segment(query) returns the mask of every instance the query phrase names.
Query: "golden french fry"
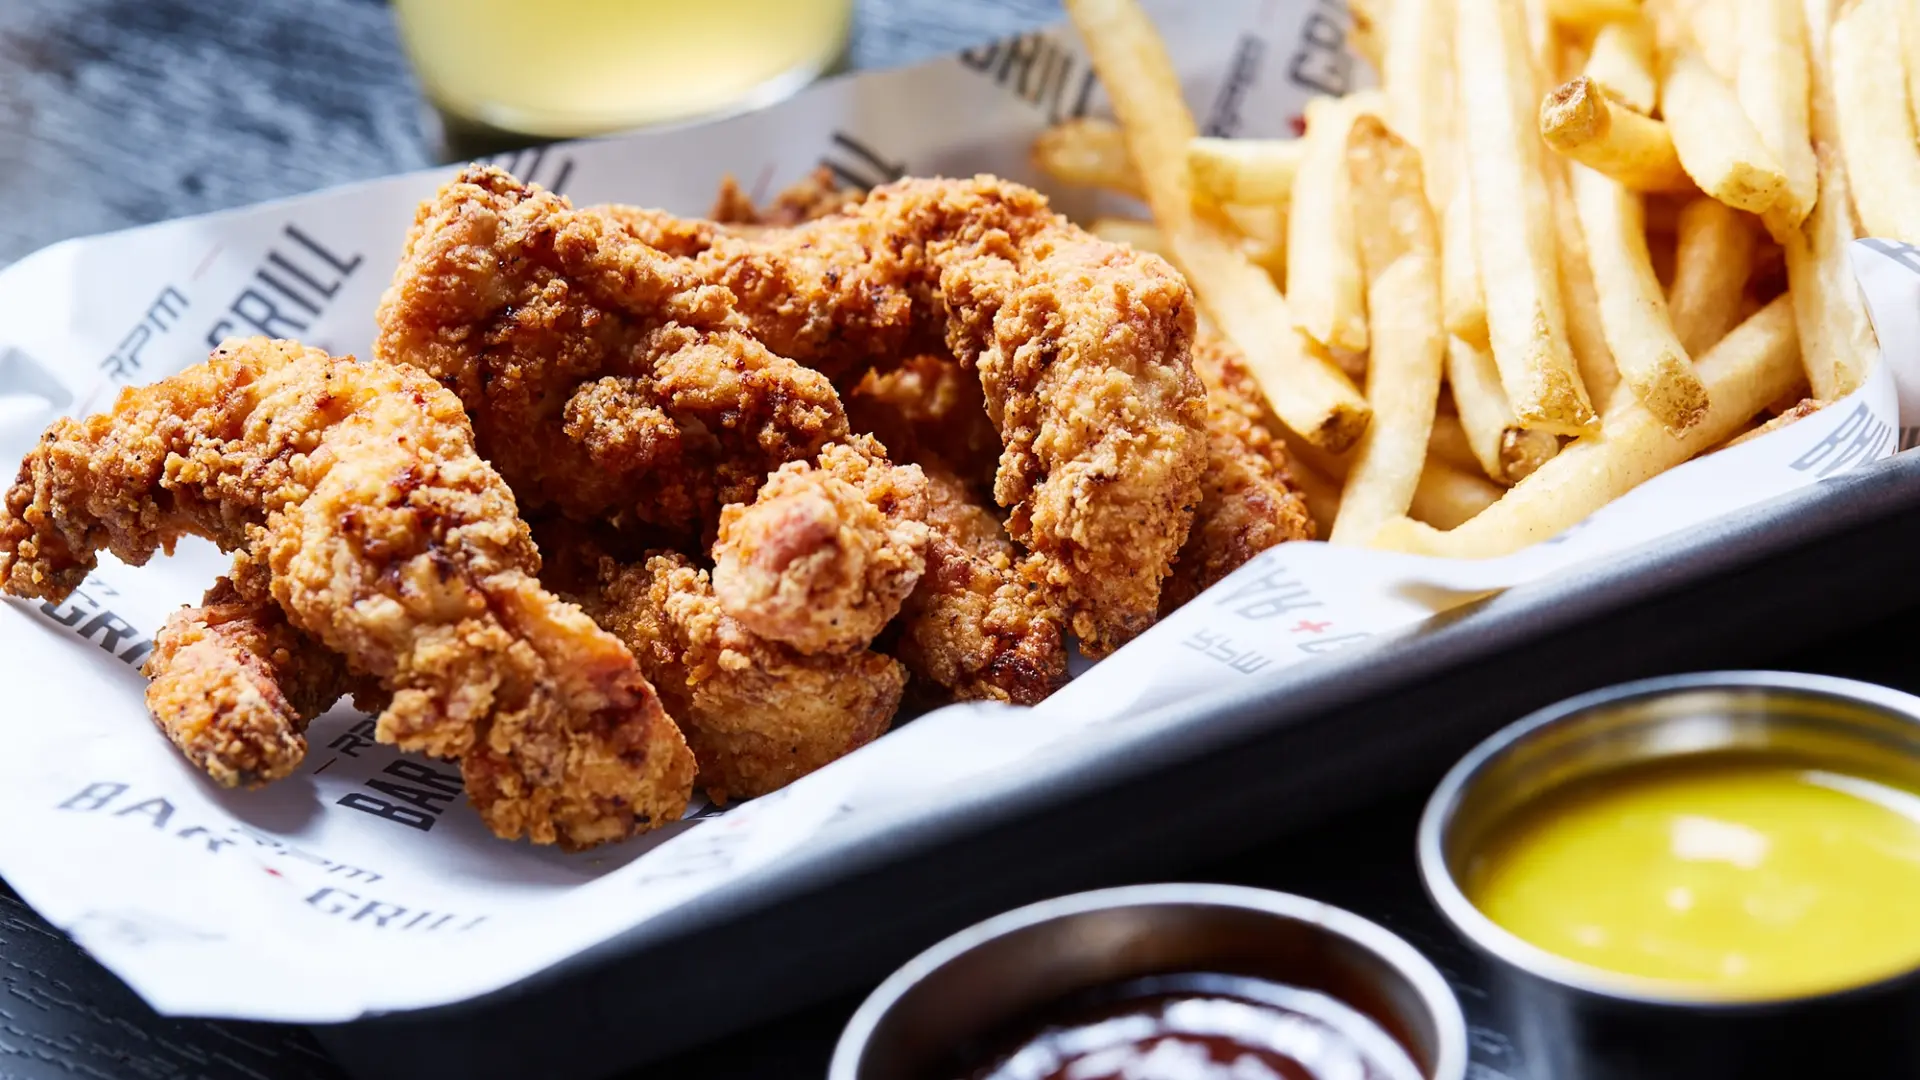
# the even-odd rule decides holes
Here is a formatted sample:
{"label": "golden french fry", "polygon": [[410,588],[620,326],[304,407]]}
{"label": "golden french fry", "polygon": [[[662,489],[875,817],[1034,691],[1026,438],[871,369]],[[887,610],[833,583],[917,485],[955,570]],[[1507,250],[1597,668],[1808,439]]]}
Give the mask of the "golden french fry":
{"label": "golden french fry", "polygon": [[1463,172],[1457,178],[1452,197],[1444,208],[1442,219],[1443,308],[1448,331],[1483,349],[1489,348],[1489,330],[1473,238],[1474,224],[1468,179]]}
{"label": "golden french fry", "polygon": [[1124,136],[1117,124],[1103,119],[1081,118],[1064,122],[1046,130],[1035,140],[1030,152],[1033,163],[1044,174],[1063,183],[1101,188],[1136,198],[1143,198],[1142,188],[1128,156]]}
{"label": "golden french fry", "polygon": [[1829,403],[1817,399],[1807,398],[1740,433],[1729,439],[1715,449],[1720,450],[1729,449],[1758,438],[1810,416],[1826,407]]}
{"label": "golden french fry", "polygon": [[1547,9],[1554,21],[1583,32],[1591,32],[1610,22],[1637,19],[1643,10],[1640,0],[1548,0]]}
{"label": "golden french fry", "polygon": [[1668,294],[1668,308],[1675,335],[1688,356],[1700,356],[1741,322],[1741,308],[1758,240],[1749,217],[1705,196],[1694,199],[1683,208],[1678,221],[1673,282]]}
{"label": "golden french fry", "polygon": [[1556,87],[1542,102],[1539,115],[1540,136],[1554,151],[1638,190],[1656,192],[1693,190],[1694,184],[1682,166],[1667,124],[1613,104],[1590,77],[1582,76]]}
{"label": "golden french fry", "polygon": [[1549,158],[1544,179],[1551,189],[1557,245],[1558,276],[1566,319],[1569,344],[1590,399],[1603,407],[1612,397],[1621,378],[1606,335],[1600,301],[1583,228],[1575,203],[1570,181],[1571,170],[1580,167],[1562,159]]}
{"label": "golden french fry", "polygon": [[1230,204],[1219,207],[1221,213],[1239,234],[1241,249],[1249,259],[1266,270],[1275,281],[1284,280],[1286,261],[1286,234],[1288,213],[1285,206]]}
{"label": "golden french fry", "polygon": [[1866,235],[1920,244],[1920,152],[1913,113],[1908,104],[1901,48],[1900,19],[1895,5],[1907,0],[1860,0],[1833,23],[1830,40],[1832,88],[1839,133],[1855,207]]}
{"label": "golden french fry", "polygon": [[1908,86],[1908,97],[1916,128],[1920,128],[1920,0],[1904,0],[1900,7],[1901,23],[1901,48]]}
{"label": "golden french fry", "polygon": [[1311,442],[1338,452],[1356,442],[1370,421],[1370,409],[1358,390],[1325,355],[1315,352],[1293,326],[1292,314],[1268,274],[1244,255],[1224,225],[1194,210],[1184,151],[1197,133],[1166,50],[1136,0],[1067,0],[1067,11],[1084,39],[1122,125],[1130,158],[1156,219],[1206,314],[1245,356],[1279,420]]}
{"label": "golden french fry", "polygon": [[1346,151],[1362,266],[1366,276],[1371,345],[1366,390],[1374,420],[1359,441],[1331,537],[1333,543],[1363,544],[1386,519],[1406,514],[1418,486],[1437,403],[1445,340],[1441,317],[1438,231],[1426,195],[1419,154],[1376,117],[1364,116],[1353,123]]}
{"label": "golden french fry", "polygon": [[1137,249],[1171,259],[1171,248],[1161,230],[1151,222],[1122,218],[1101,218],[1094,221],[1087,230],[1097,237],[1110,242],[1127,244]]}
{"label": "golden french fry", "polygon": [[1782,296],[1763,308],[1701,359],[1696,367],[1711,400],[1706,418],[1678,437],[1668,432],[1663,422],[1639,404],[1630,402],[1608,416],[1602,436],[1576,440],[1482,513],[1452,531],[1443,532],[1403,519],[1390,522],[1375,535],[1375,547],[1458,558],[1481,558],[1505,555],[1556,535],[1647,480],[1728,439],[1773,399],[1791,387],[1800,376],[1791,302]]}
{"label": "golden french fry", "polygon": [[1279,204],[1287,201],[1305,153],[1303,140],[1236,140],[1202,137],[1189,142],[1187,150],[1187,164],[1196,197],[1218,204]]}
{"label": "golden french fry", "polygon": [[1514,417],[1524,426],[1569,435],[1594,429],[1598,423],[1568,343],[1560,291],[1551,197],[1540,181],[1546,153],[1534,131],[1538,90],[1527,45],[1523,11],[1501,0],[1460,0],[1456,25],[1457,69],[1469,156],[1475,245],[1493,352]]}
{"label": "golden french fry", "polygon": [[1348,134],[1358,113],[1350,99],[1315,98],[1306,107],[1305,157],[1295,181],[1287,228],[1290,253],[1285,291],[1297,328],[1327,348],[1359,353],[1368,348],[1364,282],[1359,260],[1345,151]]}
{"label": "golden french fry", "polygon": [[1486,298],[1486,328],[1514,416],[1524,427],[1573,434],[1596,428],[1597,420],[1567,343],[1567,314],[1560,301],[1551,198],[1540,180],[1546,152],[1534,134],[1534,66],[1527,53],[1523,13],[1501,0],[1460,0],[1455,38],[1471,168],[1475,253],[1480,265],[1480,294]]}
{"label": "golden french fry", "polygon": [[1651,116],[1657,103],[1657,80],[1654,69],[1652,31],[1642,18],[1605,23],[1597,30],[1583,73],[1595,82],[1610,99],[1644,116]]}
{"label": "golden french fry", "polygon": [[1296,457],[1289,464],[1289,474],[1304,501],[1315,526],[1315,539],[1326,540],[1330,534],[1332,526],[1338,515],[1341,497],[1341,484]]}
{"label": "golden french fry", "polygon": [[1708,409],[1707,394],[1676,334],[1648,252],[1639,196],[1597,172],[1576,166],[1571,177],[1577,210],[1586,241],[1606,340],[1621,379],[1645,408],[1675,433],[1684,431],[1703,421]]}
{"label": "golden french fry", "polygon": [[1385,116],[1393,130],[1419,152],[1428,202],[1436,215],[1441,214],[1451,198],[1458,157],[1452,81],[1452,0],[1393,4],[1387,24],[1380,77],[1386,101]]}
{"label": "golden french fry", "polygon": [[1453,529],[1473,518],[1500,499],[1504,489],[1488,480],[1476,470],[1464,470],[1435,459],[1427,462],[1421,474],[1408,514],[1411,519],[1440,530]]}
{"label": "golden french fry", "polygon": [[1482,476],[1484,471],[1470,444],[1467,434],[1456,412],[1449,411],[1436,412],[1427,448],[1427,459]]}
{"label": "golden french fry", "polygon": [[1738,7],[1750,5],[1752,0],[1686,0],[1686,13],[1691,42],[1714,73],[1729,84],[1736,79],[1739,60],[1740,38]]}
{"label": "golden french fry", "polygon": [[1691,49],[1681,49],[1667,58],[1661,88],[1661,109],[1682,167],[1703,192],[1737,209],[1762,214],[1774,204],[1788,184],[1781,165],[1762,140],[1733,90]]}
{"label": "golden french fry", "polygon": [[1380,69],[1383,63],[1385,49],[1382,26],[1392,5],[1388,0],[1350,0],[1348,7],[1353,22],[1347,34],[1347,46],[1376,70]]}
{"label": "golden french fry", "polygon": [[[1831,63],[1810,65],[1810,113],[1820,187],[1813,209],[1800,228],[1781,241],[1809,389],[1818,398],[1835,401],[1860,385],[1877,345],[1847,254],[1847,245],[1859,235],[1852,214],[1850,180],[1841,157]],[[1833,0],[1804,0],[1808,54],[1819,59],[1829,56]]]}
{"label": "golden french fry", "polygon": [[1783,244],[1790,294],[1798,321],[1805,372],[1815,397],[1834,401],[1860,386],[1877,345],[1845,248],[1857,236],[1848,203],[1849,181],[1837,151],[1823,148],[1818,156],[1821,179],[1819,197],[1809,218]]}
{"label": "golden french fry", "polygon": [[1818,174],[1810,136],[1810,82],[1804,18],[1795,0],[1742,0],[1738,8],[1738,53],[1735,86],[1739,101],[1764,144],[1781,166],[1787,183],[1774,203],[1762,216],[1774,238],[1780,239],[1806,219],[1818,195]]}
{"label": "golden french fry", "polygon": [[1558,452],[1560,440],[1547,432],[1525,428],[1517,424],[1501,385],[1498,371],[1491,353],[1456,337],[1449,337],[1445,371],[1460,421],[1473,454],[1488,477],[1501,484],[1516,483]]}

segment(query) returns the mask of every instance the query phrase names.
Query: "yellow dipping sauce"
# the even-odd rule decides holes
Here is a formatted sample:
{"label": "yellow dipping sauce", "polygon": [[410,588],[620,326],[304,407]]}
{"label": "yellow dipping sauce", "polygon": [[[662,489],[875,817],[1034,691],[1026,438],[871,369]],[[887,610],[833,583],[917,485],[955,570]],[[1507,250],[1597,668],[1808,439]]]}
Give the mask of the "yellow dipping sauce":
{"label": "yellow dipping sauce", "polygon": [[1496,826],[1468,862],[1463,886],[1468,897],[1490,920],[1541,949],[1598,969],[1667,983],[1657,989],[1681,997],[1752,1000],[1803,996],[1864,984],[1920,966],[1920,795],[1881,782],[1819,769],[1775,756],[1721,754],[1623,769],[1573,783],[1523,806]]}

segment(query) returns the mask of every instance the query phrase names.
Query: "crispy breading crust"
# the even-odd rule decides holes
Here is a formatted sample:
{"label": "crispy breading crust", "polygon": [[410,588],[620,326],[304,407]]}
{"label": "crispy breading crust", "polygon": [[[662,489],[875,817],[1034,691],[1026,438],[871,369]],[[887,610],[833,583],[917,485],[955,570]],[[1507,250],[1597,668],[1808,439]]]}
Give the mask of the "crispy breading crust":
{"label": "crispy breading crust", "polygon": [[[507,485],[474,452],[471,429],[456,397],[412,368],[340,358],[291,343],[255,339],[224,344],[208,361],[152,385],[123,391],[111,413],[54,423],[25,462],[0,515],[0,580],[13,595],[63,597],[84,578],[102,547],[135,566],[187,533],[207,537],[267,569],[271,594],[293,626],[342,655],[354,672],[373,677],[392,695],[376,728],[382,742],[461,761],[470,799],[496,834],[577,848],[621,838],[675,819],[683,812],[692,779],[692,758],[627,650],[580,611],[543,591],[533,576],[539,560]],[[252,643],[227,641],[220,650],[245,665]]]}
{"label": "crispy breading crust", "polygon": [[1089,655],[1103,655],[1152,624],[1163,578],[1189,530],[1206,455],[1204,392],[1188,360],[1196,320],[1191,292],[1176,271],[1155,256],[1099,241],[1051,211],[1042,196],[1022,186],[985,176],[966,180],[907,180],[875,190],[849,210],[784,230],[744,236],[716,226],[682,225],[643,211],[600,211],[641,245],[680,255],[694,281],[727,289],[751,334],[774,352],[826,371],[844,386],[902,357],[946,351],[977,374],[1003,447],[994,492],[1013,538],[1041,557],[1047,583],[1065,594],[1072,627]]}
{"label": "crispy breading crust", "polygon": [[901,699],[906,677],[898,661],[870,651],[810,656],[759,637],[721,610],[706,572],[696,569],[686,557],[669,552],[626,566],[605,558],[600,563],[597,587],[580,600],[599,622],[629,645],[685,732],[699,766],[699,781],[716,803],[769,793],[871,741],[885,731]]}
{"label": "crispy breading crust", "polygon": [[895,615],[924,572],[927,539],[925,479],[917,465],[891,465],[881,444],[868,435],[826,448],[816,462],[791,462],[772,474],[752,503],[724,508],[714,551],[713,587],[721,609],[755,634],[809,654],[864,649]]}
{"label": "crispy breading crust", "polygon": [[1243,358],[1222,336],[1202,332],[1193,351],[1193,365],[1207,389],[1207,466],[1194,526],[1179,554],[1159,600],[1163,615],[1182,605],[1263,551],[1286,541],[1312,539],[1315,531],[1304,501],[1292,483],[1284,443],[1275,436],[1267,404]]}

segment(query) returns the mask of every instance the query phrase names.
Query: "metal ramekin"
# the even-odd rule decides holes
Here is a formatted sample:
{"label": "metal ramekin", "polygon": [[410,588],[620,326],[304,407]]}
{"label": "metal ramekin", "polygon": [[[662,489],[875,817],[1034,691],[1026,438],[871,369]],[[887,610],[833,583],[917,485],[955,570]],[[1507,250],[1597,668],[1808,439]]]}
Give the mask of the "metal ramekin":
{"label": "metal ramekin", "polygon": [[1218,885],[1173,884],[1116,888],[1073,895],[1017,909],[958,933],[913,959],[875,990],[853,1017],[837,1045],[829,1080],[922,1080],[954,1051],[1079,990],[1151,974],[1203,970],[1258,976],[1326,992],[1367,1014],[1394,1036],[1430,1080],[1463,1080],[1467,1064],[1466,1028],[1459,1005],[1440,973],[1410,945],[1368,920],[1318,902],[1266,890]]}
{"label": "metal ramekin", "polygon": [[1505,813],[1559,785],[1629,764],[1727,751],[1776,752],[1909,782],[1920,791],[1920,698],[1851,680],[1787,673],[1722,672],[1653,679],[1597,691],[1532,714],[1485,741],[1453,769],[1430,798],[1419,829],[1418,856],[1425,889],[1459,934],[1487,958],[1506,1026],[1523,1053],[1529,1076],[1550,1080],[1851,1076],[1920,1076],[1920,973],[1910,973],[1844,991],[1791,999],[1731,1002],[1688,1000],[1639,980],[1597,971],[1537,948],[1491,922],[1469,902],[1454,874],[1487,829]]}

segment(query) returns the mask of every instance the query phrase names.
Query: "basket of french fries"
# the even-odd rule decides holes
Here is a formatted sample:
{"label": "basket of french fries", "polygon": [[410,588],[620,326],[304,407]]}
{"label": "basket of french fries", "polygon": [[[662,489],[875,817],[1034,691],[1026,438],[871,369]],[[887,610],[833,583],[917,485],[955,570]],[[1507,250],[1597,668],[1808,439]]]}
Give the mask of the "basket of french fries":
{"label": "basket of french fries", "polygon": [[1068,0],[1070,24],[913,69],[828,82],[782,105],[710,124],[563,147],[60,245],[0,273],[0,449],[24,461],[0,518],[6,678],[23,699],[0,738],[0,874],[162,1011],[317,1023],[456,1006],[592,952],[601,959],[892,857],[931,835],[1027,800],[1153,739],[1246,723],[1336,652],[1350,669],[1393,664],[1404,635],[1453,607],[1666,542],[1894,454],[1919,349],[1920,219],[1911,4],[1782,0],[1417,0],[1355,5],[1351,27],[1310,4],[1232,0],[1157,21],[1132,0]]}

